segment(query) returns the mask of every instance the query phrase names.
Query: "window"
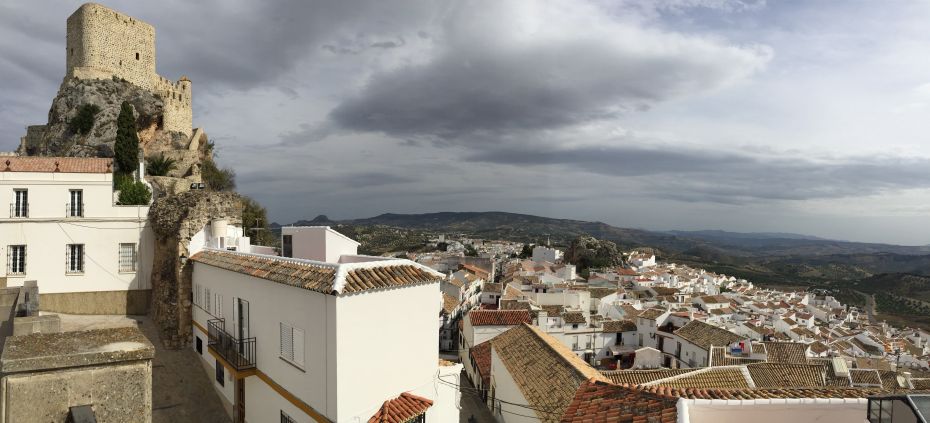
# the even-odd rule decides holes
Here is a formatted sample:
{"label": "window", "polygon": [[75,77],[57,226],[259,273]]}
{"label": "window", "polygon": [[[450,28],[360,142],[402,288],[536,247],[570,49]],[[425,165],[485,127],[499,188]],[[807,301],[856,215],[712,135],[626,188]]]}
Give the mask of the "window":
{"label": "window", "polygon": [[136,243],[119,243],[119,272],[135,272],[137,267]]}
{"label": "window", "polygon": [[70,244],[66,246],[66,273],[78,274],[84,272],[84,244]]}
{"label": "window", "polygon": [[195,347],[197,352],[202,355],[203,353],[202,339],[198,336],[195,337],[196,343]]}
{"label": "window", "polygon": [[304,334],[303,330],[294,327],[281,321],[280,326],[280,357],[300,367],[304,366]]}
{"label": "window", "polygon": [[11,217],[28,217],[28,190],[24,189],[18,189],[14,191],[14,203],[12,204]]}
{"label": "window", "polygon": [[293,257],[292,235],[283,235],[282,243],[283,249],[283,257]]}
{"label": "window", "polygon": [[204,303],[203,303],[205,311],[208,313],[212,312],[211,311],[211,302],[212,304],[211,292],[209,288],[204,288]]}
{"label": "window", "polygon": [[283,423],[296,423],[296,421],[282,410],[280,412],[280,422]]}
{"label": "window", "polygon": [[135,53],[135,56],[136,60],[140,60],[140,55],[137,51],[137,53]]}
{"label": "window", "polygon": [[7,259],[8,257],[7,275],[22,275],[26,273],[26,245],[12,245],[8,247],[8,252]]}
{"label": "window", "polygon": [[68,209],[68,217],[83,217],[83,190],[70,190]]}
{"label": "window", "polygon": [[215,360],[215,379],[221,386],[225,386],[225,378],[223,365],[221,364],[219,360]]}
{"label": "window", "polygon": [[214,305],[213,311],[214,316],[221,318],[223,317],[222,308],[223,300],[223,296],[219,294],[214,294],[214,299],[213,297]]}

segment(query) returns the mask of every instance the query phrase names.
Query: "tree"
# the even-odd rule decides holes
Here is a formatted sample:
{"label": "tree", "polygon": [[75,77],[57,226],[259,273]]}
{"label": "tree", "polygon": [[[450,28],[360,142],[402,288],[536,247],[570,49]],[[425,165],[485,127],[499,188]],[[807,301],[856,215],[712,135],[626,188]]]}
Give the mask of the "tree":
{"label": "tree", "polygon": [[155,156],[147,158],[146,163],[146,172],[151,176],[166,176],[171,171],[176,169],[176,159],[168,158],[162,154],[159,156]]}
{"label": "tree", "polygon": [[521,251],[519,255],[520,258],[524,259],[532,257],[533,244],[524,244]]}
{"label": "tree", "polygon": [[466,256],[477,257],[478,253],[474,246],[470,244],[469,244],[465,246],[465,250],[464,255]]}
{"label": "tree", "polygon": [[126,174],[130,174],[138,167],[139,157],[139,143],[135,119],[132,106],[127,102],[123,102],[117,120],[117,131],[114,149],[115,153],[116,172]]}
{"label": "tree", "polygon": [[201,175],[202,181],[206,184],[209,189],[216,191],[230,191],[235,189],[235,173],[232,169],[224,168],[220,169],[211,158],[207,157],[202,160]]}
{"label": "tree", "polygon": [[272,246],[276,240],[269,228],[266,214],[266,209],[253,199],[244,196],[242,201],[243,207],[242,215],[243,229],[247,237],[250,236],[256,245]]}
{"label": "tree", "polygon": [[146,205],[150,202],[152,193],[144,183],[140,181],[133,182],[124,184],[121,188],[118,201],[120,205]]}
{"label": "tree", "polygon": [[69,130],[73,133],[84,135],[88,134],[93,127],[95,122],[95,115],[101,111],[100,107],[94,104],[84,104],[79,107],[74,118],[69,123]]}

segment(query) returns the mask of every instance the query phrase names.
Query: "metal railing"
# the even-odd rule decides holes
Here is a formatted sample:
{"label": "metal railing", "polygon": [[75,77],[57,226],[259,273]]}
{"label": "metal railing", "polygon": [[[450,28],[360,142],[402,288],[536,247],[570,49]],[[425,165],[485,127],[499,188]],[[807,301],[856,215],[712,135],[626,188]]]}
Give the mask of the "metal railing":
{"label": "metal railing", "polygon": [[22,204],[12,203],[10,205],[10,218],[27,218],[29,215],[29,203]]}
{"label": "metal railing", "polygon": [[66,208],[65,217],[84,217],[84,203],[77,204],[73,203],[66,203]]}
{"label": "metal railing", "polygon": [[256,338],[237,339],[233,336],[225,331],[225,319],[208,320],[208,347],[214,351],[238,371],[255,368],[256,362]]}

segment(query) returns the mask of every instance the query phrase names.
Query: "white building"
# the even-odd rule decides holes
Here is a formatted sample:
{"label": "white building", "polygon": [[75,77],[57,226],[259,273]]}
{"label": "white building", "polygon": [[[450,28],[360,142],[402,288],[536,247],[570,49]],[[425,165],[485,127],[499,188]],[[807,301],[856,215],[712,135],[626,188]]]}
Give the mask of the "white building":
{"label": "white building", "polygon": [[543,262],[556,263],[563,258],[563,253],[562,251],[544,246],[536,246],[533,248],[532,259],[535,262]]}
{"label": "white building", "polygon": [[[344,254],[329,262],[206,249],[193,255],[193,347],[216,376],[214,384],[230,407],[246,421],[309,421],[360,422],[395,408],[414,410],[407,418],[424,418],[428,423],[458,420],[456,404],[460,365],[442,366],[438,358],[437,318],[440,308],[439,282],[444,275],[410,261]],[[306,251],[334,256],[327,246],[309,246]],[[317,237],[316,242],[329,242],[329,237]]]}
{"label": "white building", "polygon": [[[0,212],[0,247],[6,263],[3,274],[9,286],[21,286],[25,280],[38,280],[43,296],[82,293],[113,293],[126,296],[131,291],[147,294],[153,254],[153,234],[147,223],[148,206],[123,206],[114,204],[112,160],[103,158],[51,157],[10,157],[0,157],[0,204],[8,205],[8,212]],[[75,301],[90,300],[87,296],[76,295]]]}
{"label": "white building", "polygon": [[357,248],[360,243],[326,226],[303,226],[301,227],[282,227],[282,256],[325,262],[337,262],[342,255],[357,255]]}

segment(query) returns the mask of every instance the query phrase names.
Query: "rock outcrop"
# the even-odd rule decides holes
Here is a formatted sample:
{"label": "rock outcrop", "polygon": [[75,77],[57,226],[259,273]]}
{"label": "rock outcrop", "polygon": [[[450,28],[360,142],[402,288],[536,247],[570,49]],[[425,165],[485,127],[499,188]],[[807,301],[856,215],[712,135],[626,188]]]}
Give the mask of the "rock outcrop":
{"label": "rock outcrop", "polygon": [[155,246],[152,277],[152,301],[151,312],[160,332],[162,342],[169,348],[180,348],[190,344],[192,331],[191,301],[193,264],[185,260],[191,256],[189,249],[191,238],[214,219],[227,219],[232,225],[242,225],[242,199],[238,194],[231,192],[189,191],[172,196],[160,198],[153,203],[149,213],[149,220],[155,232]]}

